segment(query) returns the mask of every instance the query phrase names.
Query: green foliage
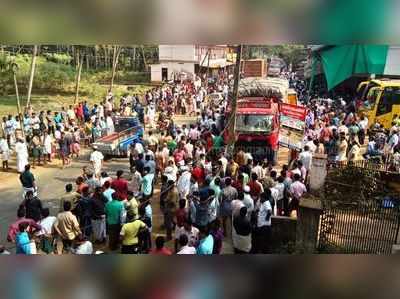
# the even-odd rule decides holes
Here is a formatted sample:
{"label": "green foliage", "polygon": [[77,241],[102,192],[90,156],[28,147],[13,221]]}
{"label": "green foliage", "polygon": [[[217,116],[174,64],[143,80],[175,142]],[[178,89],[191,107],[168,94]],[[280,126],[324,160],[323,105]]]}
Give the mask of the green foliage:
{"label": "green foliage", "polygon": [[72,59],[72,57],[71,56],[67,54],[49,53],[44,53],[43,55],[45,56],[48,61],[56,63],[61,64],[67,65],[71,63]]}
{"label": "green foliage", "polygon": [[[150,82],[150,74],[147,72],[139,72],[129,71],[117,70],[114,80],[115,83],[126,84],[142,83],[146,83]],[[106,84],[110,82],[111,78],[111,71],[102,71],[94,73],[87,74],[83,74],[83,77],[92,82],[100,82]]]}
{"label": "green foliage", "polygon": [[[40,90],[55,93],[59,93],[72,92],[75,84],[76,69],[68,63],[72,57],[62,54],[47,54],[37,57],[35,74],[33,86],[34,91]],[[32,56],[28,54],[20,54],[13,56],[6,54],[0,56],[0,95],[14,94],[14,88],[13,75],[8,66],[11,63],[15,63],[18,67],[16,74],[21,94],[25,93],[28,86]],[[97,96],[104,95],[104,88],[100,84],[109,84],[111,77],[111,70],[97,72],[91,71],[85,71],[82,73],[81,86],[81,93],[92,96]],[[138,72],[129,72],[118,70],[114,79],[115,84],[125,84],[146,83],[150,81],[150,77],[148,73]]]}
{"label": "green foliage", "polygon": [[304,45],[294,45],[288,44],[290,45],[261,46],[245,46],[244,55],[245,59],[263,58],[265,59],[269,57],[275,56],[283,59],[288,66],[290,63],[295,64],[304,59],[307,51]]}
{"label": "green foliage", "polygon": [[326,203],[334,202],[353,203],[363,202],[371,200],[383,194],[384,194],[384,185],[380,178],[379,172],[359,167],[347,166],[347,167],[335,169],[328,174],[325,186],[325,194],[323,198]]}

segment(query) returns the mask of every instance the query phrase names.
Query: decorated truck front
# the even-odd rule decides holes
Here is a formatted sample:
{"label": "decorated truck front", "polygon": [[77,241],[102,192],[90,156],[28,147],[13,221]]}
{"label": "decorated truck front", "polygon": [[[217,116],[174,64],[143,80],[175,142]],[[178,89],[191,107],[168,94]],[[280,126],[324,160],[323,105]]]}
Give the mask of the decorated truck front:
{"label": "decorated truck front", "polygon": [[[246,78],[241,80],[239,84],[237,106],[235,120],[234,134],[235,142],[235,151],[243,150],[252,153],[253,158],[257,160],[267,159],[272,163],[276,163],[277,155],[279,144],[279,129],[280,125],[279,110],[279,104],[283,102],[287,102],[287,97],[289,85],[287,80],[276,78]],[[227,121],[233,116],[231,106],[233,98],[231,92],[230,97],[230,102],[227,111]],[[227,141],[230,138],[229,131],[225,136]]]}
{"label": "decorated truck front", "polygon": [[241,150],[252,153],[253,158],[257,160],[267,159],[272,163],[276,162],[279,140],[279,110],[278,105],[272,98],[258,97],[246,97],[238,99],[237,111],[235,125],[235,147],[236,151]]}

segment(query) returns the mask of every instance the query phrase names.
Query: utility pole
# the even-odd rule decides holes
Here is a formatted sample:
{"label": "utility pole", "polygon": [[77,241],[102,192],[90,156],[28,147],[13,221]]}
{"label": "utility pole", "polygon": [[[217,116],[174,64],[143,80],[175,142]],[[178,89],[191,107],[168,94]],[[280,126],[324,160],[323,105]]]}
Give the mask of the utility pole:
{"label": "utility pole", "polygon": [[208,60],[207,62],[206,77],[206,89],[208,93],[208,80],[209,72],[210,58],[211,52],[210,48],[208,48],[207,55]]}
{"label": "utility pole", "polygon": [[18,66],[16,64],[12,64],[11,66],[11,70],[13,74],[13,77],[16,95],[17,108],[18,114],[20,121],[21,129],[21,133],[22,137],[25,137],[25,135],[23,123],[23,117],[21,111],[21,107],[20,102],[18,85],[17,78],[16,74]]}
{"label": "utility pole", "polygon": [[242,45],[238,45],[236,51],[236,62],[234,76],[234,83],[232,96],[231,101],[231,108],[230,115],[231,119],[227,120],[229,121],[229,129],[228,127],[229,138],[228,149],[227,147],[228,153],[229,153],[233,154],[234,150],[235,138],[235,131],[234,133],[236,123],[237,103],[238,97],[238,93],[240,77],[241,58],[242,54]]}
{"label": "utility pole", "polygon": [[26,107],[28,107],[31,103],[31,95],[33,84],[34,74],[35,72],[36,58],[38,50],[38,46],[34,44],[33,49],[32,58],[31,63],[30,76],[28,88],[27,100]]}

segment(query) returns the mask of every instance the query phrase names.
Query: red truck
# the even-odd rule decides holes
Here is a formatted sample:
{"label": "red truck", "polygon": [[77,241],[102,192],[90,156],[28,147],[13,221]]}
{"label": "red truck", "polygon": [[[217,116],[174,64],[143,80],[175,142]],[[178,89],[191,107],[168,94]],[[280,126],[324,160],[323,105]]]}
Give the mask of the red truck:
{"label": "red truck", "polygon": [[[279,107],[280,103],[287,101],[286,85],[283,86],[275,80],[271,80],[260,78],[249,78],[240,80],[234,133],[235,143],[235,152],[242,150],[252,153],[253,159],[258,160],[268,159],[269,163],[276,164],[279,141],[280,116]],[[226,119],[229,121],[231,115],[230,104],[228,106]],[[227,142],[231,136],[227,132],[225,136]]]}

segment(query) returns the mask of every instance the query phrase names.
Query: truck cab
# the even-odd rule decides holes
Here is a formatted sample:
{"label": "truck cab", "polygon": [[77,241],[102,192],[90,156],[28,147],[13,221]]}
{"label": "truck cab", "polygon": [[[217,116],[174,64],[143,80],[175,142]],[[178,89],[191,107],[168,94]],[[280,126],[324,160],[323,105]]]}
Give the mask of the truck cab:
{"label": "truck cab", "polygon": [[235,125],[235,136],[236,142],[235,146],[238,150],[241,149],[252,154],[254,159],[259,160],[266,158],[273,163],[276,159],[279,141],[279,105],[272,99],[261,97],[250,97],[248,98],[242,98],[238,100],[238,104]]}

